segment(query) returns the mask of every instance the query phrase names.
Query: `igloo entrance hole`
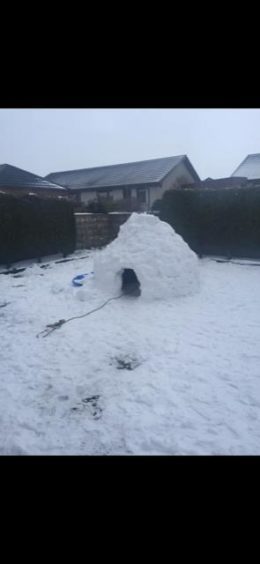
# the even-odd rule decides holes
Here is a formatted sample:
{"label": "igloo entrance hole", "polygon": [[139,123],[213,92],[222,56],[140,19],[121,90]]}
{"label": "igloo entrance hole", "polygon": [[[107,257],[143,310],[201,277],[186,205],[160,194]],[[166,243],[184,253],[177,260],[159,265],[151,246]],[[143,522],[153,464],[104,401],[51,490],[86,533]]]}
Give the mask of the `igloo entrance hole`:
{"label": "igloo entrance hole", "polygon": [[122,273],[122,292],[123,294],[132,296],[137,297],[141,295],[140,283],[138,279],[134,270],[129,268],[125,268]]}

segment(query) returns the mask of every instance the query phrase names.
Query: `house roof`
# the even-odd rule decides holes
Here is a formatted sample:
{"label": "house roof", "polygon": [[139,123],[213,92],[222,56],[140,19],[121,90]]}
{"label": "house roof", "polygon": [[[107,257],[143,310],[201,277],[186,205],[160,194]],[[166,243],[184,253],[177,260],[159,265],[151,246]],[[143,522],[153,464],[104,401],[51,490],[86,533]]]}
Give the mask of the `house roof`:
{"label": "house roof", "polygon": [[57,182],[67,188],[75,190],[89,189],[114,188],[124,186],[129,186],[143,184],[153,184],[161,182],[167,174],[175,168],[179,163],[184,161],[194,177],[194,180],[199,180],[198,175],[185,154],[180,156],[175,156],[135,162],[98,167],[52,173],[48,174],[45,178],[51,181]]}
{"label": "house roof", "polygon": [[2,164],[0,167],[0,187],[25,188],[36,189],[34,188],[45,189],[53,189],[57,190],[64,191],[64,187],[60,186],[34,174],[14,166],[7,164]]}
{"label": "house roof", "polygon": [[238,176],[242,176],[246,177],[251,180],[256,179],[260,179],[260,153],[256,154],[249,154],[242,162],[233,173],[230,177]]}

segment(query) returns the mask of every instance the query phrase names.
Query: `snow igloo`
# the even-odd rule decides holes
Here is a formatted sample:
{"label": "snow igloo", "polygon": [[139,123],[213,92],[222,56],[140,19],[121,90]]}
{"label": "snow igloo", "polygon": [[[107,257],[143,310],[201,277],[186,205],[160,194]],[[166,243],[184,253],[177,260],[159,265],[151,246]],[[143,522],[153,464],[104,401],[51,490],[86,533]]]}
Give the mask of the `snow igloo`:
{"label": "snow igloo", "polygon": [[120,228],[117,238],[104,249],[99,252],[94,261],[95,280],[97,288],[112,296],[123,294],[133,297],[145,299],[161,299],[188,295],[195,293],[199,290],[199,261],[197,255],[193,252],[180,235],[178,235],[170,225],[162,221],[153,215],[133,213],[127,221]]}

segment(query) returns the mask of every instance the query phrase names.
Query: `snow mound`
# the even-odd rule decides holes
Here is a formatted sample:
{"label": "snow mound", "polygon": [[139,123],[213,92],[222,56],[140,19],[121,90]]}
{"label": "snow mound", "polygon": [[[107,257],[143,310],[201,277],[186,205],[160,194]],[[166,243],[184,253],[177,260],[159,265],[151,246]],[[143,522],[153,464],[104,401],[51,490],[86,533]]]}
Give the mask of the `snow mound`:
{"label": "snow mound", "polygon": [[199,261],[196,255],[170,225],[162,221],[153,215],[133,213],[127,221],[121,227],[117,238],[97,255],[94,261],[95,281],[97,288],[111,295],[119,295],[122,290],[123,274],[127,268],[133,270],[140,284],[141,298],[149,299],[161,299],[182,296],[196,293],[199,289]]}

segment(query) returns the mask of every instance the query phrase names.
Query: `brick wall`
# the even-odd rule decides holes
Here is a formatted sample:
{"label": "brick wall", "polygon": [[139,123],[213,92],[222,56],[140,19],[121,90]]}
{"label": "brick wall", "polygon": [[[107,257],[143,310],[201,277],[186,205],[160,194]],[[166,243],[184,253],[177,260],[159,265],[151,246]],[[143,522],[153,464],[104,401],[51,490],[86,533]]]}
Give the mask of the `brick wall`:
{"label": "brick wall", "polygon": [[96,248],[100,248],[111,242],[118,234],[120,226],[130,217],[131,213],[127,212],[122,212],[118,213],[110,213],[106,214],[96,213],[75,213],[76,227],[76,249]]}

